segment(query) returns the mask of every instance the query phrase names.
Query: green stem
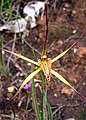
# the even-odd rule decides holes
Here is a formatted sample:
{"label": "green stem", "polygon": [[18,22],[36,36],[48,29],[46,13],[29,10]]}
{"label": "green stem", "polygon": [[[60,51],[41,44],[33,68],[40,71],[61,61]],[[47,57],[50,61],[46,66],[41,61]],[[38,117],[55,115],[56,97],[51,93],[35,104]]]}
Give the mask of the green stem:
{"label": "green stem", "polygon": [[2,12],[3,4],[4,4],[4,0],[1,0],[0,11],[1,12]]}
{"label": "green stem", "polygon": [[32,93],[34,106],[35,111],[37,120],[40,120],[40,114],[37,102],[36,92],[34,84],[34,77],[32,80]]}
{"label": "green stem", "polygon": [[[2,49],[0,52],[0,74],[2,75],[4,75],[2,74],[7,75],[7,73],[5,69],[5,66],[3,60]],[[0,48],[2,48],[2,46],[3,40],[1,36],[0,41]]]}
{"label": "green stem", "polygon": [[47,88],[46,79],[44,78],[42,82],[43,86],[42,90],[43,88],[42,93],[42,120],[48,120],[48,116],[47,105],[47,98],[46,100],[47,96]]}

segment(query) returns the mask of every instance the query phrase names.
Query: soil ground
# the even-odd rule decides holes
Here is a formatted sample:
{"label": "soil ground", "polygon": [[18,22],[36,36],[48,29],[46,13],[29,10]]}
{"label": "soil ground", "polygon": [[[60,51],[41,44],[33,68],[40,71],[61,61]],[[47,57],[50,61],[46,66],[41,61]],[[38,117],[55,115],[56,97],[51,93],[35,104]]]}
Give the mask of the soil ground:
{"label": "soil ground", "polygon": [[[47,56],[51,58],[53,58],[65,50],[73,44],[86,29],[86,0],[49,0],[48,16],[49,22],[49,29],[47,47]],[[35,116],[32,99],[31,88],[29,91],[29,100],[28,95],[26,91],[22,90],[19,94],[19,95],[14,98],[12,102],[12,107],[9,106],[9,101],[11,97],[15,94],[22,82],[25,78],[24,73],[28,74],[27,75],[31,73],[31,65],[27,66],[26,62],[13,56],[12,55],[10,61],[9,60],[9,56],[10,56],[7,52],[5,55],[4,53],[4,61],[6,66],[8,62],[10,64],[7,68],[9,74],[7,76],[3,74],[1,74],[0,79],[1,79],[0,84],[0,113],[13,116],[13,110],[15,111],[15,115],[22,120],[35,120]],[[48,89],[48,96],[49,100],[54,116],[53,120],[66,120],[70,118],[74,118],[74,120],[86,120],[86,103],[75,93],[68,87],[63,83],[59,81],[56,77],[52,76],[51,77],[51,81],[49,82]],[[84,35],[76,45],[64,56],[53,64],[52,68],[59,73],[84,96],[86,97],[86,36]],[[17,35],[17,39],[15,42],[15,46],[14,50],[16,53],[20,53],[25,56],[31,59],[34,59],[34,55],[32,51],[34,50],[35,54],[37,58],[40,58],[40,53],[41,53],[45,37],[45,28],[43,25],[39,25],[35,28],[30,30],[29,32],[29,36],[25,37],[25,41],[30,45],[28,45],[22,41],[20,35]],[[7,49],[11,50],[14,42],[13,37],[14,39],[14,34],[4,31],[0,33],[3,35],[3,47],[7,48]],[[36,88],[38,101],[40,109],[41,109],[41,96],[39,88],[38,87]],[[11,86],[15,87],[14,92],[10,93],[9,94],[8,88]],[[22,4],[19,6],[23,7],[23,5],[28,4],[26,0],[24,1],[22,0]],[[11,120],[10,118],[0,117],[0,120]],[[35,75],[35,79],[40,79],[39,74]],[[41,21],[42,20],[38,19],[38,22],[45,23],[45,20]],[[26,109],[26,108],[27,98],[28,100],[27,110]],[[20,12],[22,16],[22,11],[20,8]]]}

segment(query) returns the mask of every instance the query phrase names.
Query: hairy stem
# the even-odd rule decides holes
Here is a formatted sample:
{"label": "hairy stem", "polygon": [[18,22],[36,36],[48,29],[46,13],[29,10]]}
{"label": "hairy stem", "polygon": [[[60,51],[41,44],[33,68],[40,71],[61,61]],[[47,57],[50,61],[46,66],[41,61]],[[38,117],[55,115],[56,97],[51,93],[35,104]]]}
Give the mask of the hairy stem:
{"label": "hairy stem", "polygon": [[46,31],[45,40],[43,48],[42,55],[46,55],[46,49],[48,37],[48,11],[47,6],[48,8],[47,3],[46,1],[45,5],[46,17]]}

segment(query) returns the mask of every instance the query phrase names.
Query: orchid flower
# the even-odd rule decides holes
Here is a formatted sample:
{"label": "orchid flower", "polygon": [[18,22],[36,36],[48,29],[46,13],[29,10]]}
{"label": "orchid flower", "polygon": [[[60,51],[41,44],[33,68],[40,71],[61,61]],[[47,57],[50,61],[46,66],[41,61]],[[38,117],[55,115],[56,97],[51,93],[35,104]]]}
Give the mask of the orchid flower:
{"label": "orchid flower", "polygon": [[64,56],[75,44],[76,46],[76,44],[81,38],[84,34],[84,32],[79,38],[79,39],[74,42],[75,43],[71,45],[73,46],[71,46],[63,52],[54,58],[53,59],[49,58],[48,59],[46,52],[47,54],[46,47],[47,41],[48,37],[47,39],[48,33],[48,23],[47,8],[47,4],[45,4],[46,16],[46,36],[43,48],[41,57],[40,58],[39,60],[38,58],[38,62],[35,61],[21,55],[7,50],[5,49],[1,49],[16,56],[17,57],[22,59],[28,62],[37,66],[38,68],[29,75],[28,76],[24,81],[17,92],[14,96],[13,99],[17,94],[18,96],[18,94],[21,90],[27,83],[31,81],[31,80],[35,75],[41,71],[43,71],[44,74],[47,82],[49,82],[51,78],[51,74],[57,77],[57,78],[68,86],[77,93],[80,97],[86,101],[86,98],[77,91],[68,81],[57,72],[54,71],[52,67],[52,64],[57,60]]}
{"label": "orchid flower", "polygon": [[35,61],[21,55],[7,50],[5,49],[1,49],[4,51],[12,54],[19,58],[20,58],[28,62],[37,66],[39,66],[37,67],[39,68],[34,71],[29,75],[28,76],[24,81],[17,92],[14,96],[13,99],[17,94],[18,96],[18,94],[21,90],[27,83],[31,81],[31,80],[35,75],[41,71],[43,71],[44,74],[46,78],[46,81],[49,82],[51,77],[51,73],[52,74],[58,78],[60,80],[67,85],[73,90],[80,96],[82,96],[80,97],[86,100],[86,98],[79,93],[68,81],[57,72],[55,72],[52,68],[52,64],[57,60],[64,56],[74,45],[78,42],[83,35],[83,33],[80,38],[77,40],[76,41],[73,45],[60,54],[54,58],[53,59],[49,58],[48,59],[46,53],[43,48],[44,53],[43,51],[40,59],[38,59],[38,62]]}

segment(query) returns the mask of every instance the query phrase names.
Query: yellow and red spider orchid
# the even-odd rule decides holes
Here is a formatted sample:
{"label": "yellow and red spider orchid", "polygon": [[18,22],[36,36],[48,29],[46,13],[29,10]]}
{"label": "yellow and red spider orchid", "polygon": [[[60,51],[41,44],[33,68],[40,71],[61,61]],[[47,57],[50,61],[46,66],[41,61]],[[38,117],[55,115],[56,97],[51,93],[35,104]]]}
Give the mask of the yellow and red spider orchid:
{"label": "yellow and red spider orchid", "polygon": [[44,46],[42,52],[41,58],[37,60],[39,61],[37,62],[35,61],[25,57],[19,54],[9,51],[5,49],[0,49],[3,50],[16,56],[19,58],[23,59],[24,60],[37,66],[38,66],[38,69],[37,69],[28,76],[24,81],[17,92],[12,99],[16,96],[27,83],[38,73],[42,70],[46,78],[46,81],[49,82],[51,77],[51,73],[52,74],[62,81],[64,83],[67,85],[77,93],[80,97],[86,101],[86,98],[82,95],[71,85],[70,84],[69,82],[58,73],[53,70],[52,68],[52,64],[57,60],[64,56],[75,44],[79,41],[84,34],[84,33],[80,36],[78,40],[77,39],[75,43],[74,41],[74,44],[66,50],[54,58],[53,59],[49,58],[47,58],[46,51],[47,38],[48,34],[48,20],[47,16],[48,18],[47,13],[47,4],[45,4],[46,16],[46,36]]}
{"label": "yellow and red spider orchid", "polygon": [[84,32],[77,41],[76,39],[76,41],[73,45],[63,52],[54,58],[53,59],[47,58],[46,53],[44,50],[45,49],[43,49],[41,58],[37,60],[39,61],[37,62],[35,61],[25,57],[19,54],[9,51],[5,49],[2,49],[2,50],[12,54],[18,57],[19,58],[23,59],[24,60],[37,66],[38,66],[38,69],[37,69],[28,76],[24,81],[17,92],[12,99],[17,95],[18,95],[18,94],[25,85],[38,73],[42,70],[46,78],[46,81],[49,82],[50,80],[51,74],[52,74],[58,78],[60,80],[67,85],[77,93],[82,99],[86,100],[86,98],[82,95],[71,85],[70,84],[66,79],[62,77],[59,73],[55,72],[52,68],[52,64],[57,60],[62,57],[80,40],[80,38],[83,36]]}

